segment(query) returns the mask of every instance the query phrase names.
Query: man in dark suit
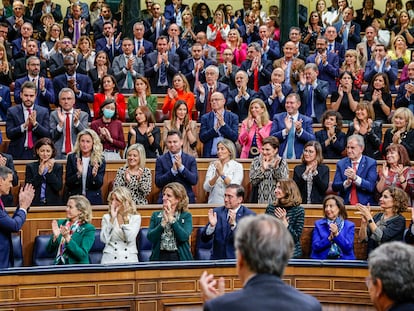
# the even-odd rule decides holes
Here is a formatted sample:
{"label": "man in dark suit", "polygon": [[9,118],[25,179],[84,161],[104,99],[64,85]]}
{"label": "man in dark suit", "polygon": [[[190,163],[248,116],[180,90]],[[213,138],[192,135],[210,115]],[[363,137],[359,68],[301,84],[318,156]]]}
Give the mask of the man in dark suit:
{"label": "man in dark suit", "polygon": [[272,61],[268,60],[264,60],[261,51],[261,46],[257,42],[249,43],[247,54],[247,59],[241,63],[240,69],[246,71],[249,77],[248,87],[258,92],[260,87],[269,83],[271,77],[271,73],[273,69]]}
{"label": "man in dark suit", "polygon": [[1,121],[6,121],[7,111],[11,106],[12,102],[11,103],[10,89],[9,87],[4,85],[0,84],[0,117]]}
{"label": "man in dark suit", "polygon": [[180,26],[182,26],[182,21],[181,23],[182,18],[182,14],[183,12],[188,6],[184,4],[183,6],[182,1],[183,0],[176,0],[172,3],[165,6],[164,14],[165,18],[171,21],[171,23],[176,23]]}
{"label": "man in dark suit", "polygon": [[84,35],[89,35],[90,31],[90,25],[87,19],[82,17],[82,8],[80,4],[73,4],[71,7],[72,17],[65,19],[63,25],[63,30],[64,36],[71,38],[73,45],[77,44],[80,37]]}
{"label": "man in dark suit", "polygon": [[[158,188],[163,189],[164,186],[172,182],[177,182],[181,184],[185,187],[190,203],[195,203],[196,201],[195,195],[192,189],[192,186],[196,185],[198,180],[198,172],[195,158],[192,156],[183,152],[182,149],[183,141],[181,132],[177,130],[170,130],[167,134],[166,143],[168,150],[168,152],[157,158],[156,162],[155,177],[155,183]],[[158,203],[162,203],[162,192],[160,192]]]}
{"label": "man in dark suit", "polygon": [[143,59],[145,65],[146,54],[147,55],[154,51],[154,44],[148,40],[144,39],[145,30],[145,26],[143,22],[136,22],[133,27],[134,43],[134,49],[133,53],[139,57]]}
{"label": "man in dark suit", "polygon": [[311,63],[316,64],[318,73],[318,79],[326,81],[329,85],[329,92],[331,93],[337,91],[336,80],[339,75],[339,56],[335,53],[327,53],[327,47],[328,43],[326,38],[321,37],[316,40],[316,48],[317,52],[314,54],[309,56],[306,61],[307,64]]}
{"label": "man in dark suit", "polygon": [[304,115],[299,113],[299,108],[301,104],[299,95],[295,93],[291,93],[286,97],[285,108],[286,112],[284,112],[274,115],[271,132],[270,135],[278,138],[280,143],[279,155],[286,159],[299,159],[302,155],[304,146],[308,141],[315,140],[315,136],[313,132],[312,123],[312,119]]}
{"label": "man in dark suit", "polygon": [[239,68],[237,65],[233,64],[233,61],[234,55],[231,49],[230,48],[226,48],[221,55],[223,59],[223,63],[218,66],[219,72],[219,77],[218,81],[225,84],[229,86],[230,90],[234,89],[236,88],[235,81],[235,76]]}
{"label": "man in dark suit", "polygon": [[[31,184],[26,184],[21,190],[19,194],[19,203],[13,216],[11,218],[5,209],[2,201],[0,199],[0,227],[2,228],[0,231],[0,243],[1,247],[0,256],[0,269],[12,267],[14,266],[14,259],[11,232],[18,232],[22,227],[25,221],[28,210],[34,197],[35,190]],[[8,195],[12,186],[13,176],[12,170],[4,166],[0,166],[0,196]]]}
{"label": "man in dark suit", "polygon": [[21,30],[22,25],[26,22],[32,24],[32,20],[27,19],[24,15],[25,9],[23,2],[19,1],[14,1],[13,4],[13,15],[7,18],[8,28],[9,28],[8,35],[9,40],[12,41],[18,38],[21,34],[20,30]]}
{"label": "man in dark suit", "polygon": [[21,27],[21,35],[15,39],[11,42],[12,46],[12,55],[14,59],[19,59],[17,58],[25,57],[27,53],[26,52],[28,41],[30,39],[34,39],[32,38],[33,34],[33,27],[31,23],[25,22]]}
{"label": "man in dark suit", "polygon": [[205,73],[205,68],[206,68],[213,63],[208,59],[204,58],[203,53],[202,45],[199,43],[194,43],[191,50],[192,57],[188,58],[184,61],[180,67],[182,74],[184,74],[190,86],[190,90],[193,91],[195,87],[195,82],[204,83],[206,82]]}
{"label": "man in dark suit", "polygon": [[302,104],[299,110],[301,113],[311,118],[314,123],[320,122],[322,115],[327,109],[326,104],[326,97],[330,94],[328,82],[318,79],[318,68],[315,63],[310,63],[305,66],[305,72],[300,81],[298,85],[298,93],[301,99]]}
{"label": "man in dark suit", "polygon": [[242,217],[250,215],[255,215],[255,213],[246,207],[242,205],[245,192],[243,186],[236,184],[228,184],[226,188],[224,196],[224,206],[218,207],[213,209],[209,209],[208,214],[209,223],[205,227],[201,234],[201,240],[206,243],[213,239],[213,247],[210,260],[227,259],[235,259],[234,236],[238,223]]}
{"label": "man in dark suit", "polygon": [[160,36],[157,40],[156,46],[157,50],[147,55],[145,66],[145,76],[149,79],[151,90],[153,94],[166,94],[168,87],[172,87],[172,77],[180,70],[179,56],[168,51],[168,38],[164,36]]}
{"label": "man in dark suit", "polygon": [[[34,39],[28,39],[26,46],[25,56],[22,57],[15,60],[14,65],[13,78],[16,80],[23,77],[27,76],[27,59],[32,56],[38,57],[39,53],[37,52],[39,51],[38,42]],[[47,65],[44,61],[40,61],[40,76],[46,77],[47,75]]]}
{"label": "man in dark suit", "polygon": [[76,103],[75,107],[84,111],[88,114],[90,119],[92,118],[89,107],[89,103],[93,103],[94,99],[94,92],[93,85],[91,79],[87,75],[81,74],[76,72],[77,63],[74,56],[69,55],[64,57],[64,63],[65,73],[55,77],[53,81],[55,96],[55,101],[56,105],[59,105],[59,98],[58,96],[61,89],[67,87],[73,90],[75,94],[76,99]]}
{"label": "man in dark suit", "polygon": [[111,63],[116,56],[122,54],[122,47],[121,49],[122,42],[120,38],[121,34],[115,37],[115,30],[113,26],[112,22],[105,22],[103,26],[103,36],[95,41],[96,47],[96,52],[102,51],[106,52]]}
{"label": "man in dark suit", "polygon": [[299,27],[291,27],[289,33],[289,39],[295,44],[297,48],[296,52],[298,52],[293,56],[304,61],[305,61],[308,56],[309,56],[310,52],[309,46],[301,42],[301,31]]}
{"label": "man in dark suit", "polygon": [[48,109],[37,105],[35,105],[36,95],[36,86],[33,82],[27,81],[22,85],[20,96],[22,101],[22,105],[16,105],[9,108],[7,113],[6,130],[7,135],[10,141],[8,148],[8,153],[13,156],[14,159],[35,159],[34,146],[37,140],[43,137],[49,137],[49,113]]}
{"label": "man in dark suit", "polygon": [[263,25],[259,27],[259,32],[260,40],[256,42],[258,42],[262,48],[262,56],[264,60],[268,60],[272,61],[272,62],[280,57],[280,49],[279,42],[275,41],[276,40],[271,39],[271,34],[267,26]]}
{"label": "man in dark suit", "polygon": [[208,44],[207,36],[205,32],[203,31],[199,31],[196,35],[196,42],[201,43],[203,50],[203,54],[204,58],[208,59],[215,65],[217,65],[217,52],[216,48]]}
{"label": "man in dark suit", "polygon": [[92,26],[94,39],[96,41],[104,36],[103,30],[104,26],[105,23],[110,22],[113,24],[114,31],[114,35],[117,35],[117,29],[116,24],[113,23],[117,21],[113,21],[112,17],[112,13],[109,5],[104,3],[101,8],[100,14],[98,18]]}
{"label": "man in dark suit", "polygon": [[50,136],[54,143],[56,148],[56,159],[66,159],[67,154],[71,152],[75,143],[78,133],[88,128],[88,114],[80,109],[74,109],[75,103],[75,94],[71,88],[63,88],[59,93],[59,104],[60,108],[56,108],[50,115]]}
{"label": "man in dark suit", "polygon": [[152,17],[151,17],[144,21],[145,29],[146,31],[144,35],[145,39],[155,44],[157,43],[157,39],[161,36],[166,35],[167,28],[170,23],[170,21],[164,17],[162,13],[160,4],[154,3],[151,8],[152,12]]}
{"label": "man in dark suit", "polygon": [[61,6],[58,4],[49,0],[46,0],[35,3],[33,11],[33,22],[35,25],[39,24],[41,19],[42,15],[48,13],[52,14],[53,17],[56,23],[58,23],[62,20],[63,16],[62,15]]}
{"label": "man in dark suit", "polygon": [[328,53],[334,53],[338,55],[339,61],[339,62],[340,67],[343,63],[345,59],[345,50],[342,44],[337,41],[336,40],[337,36],[337,32],[335,27],[333,26],[327,26],[325,32],[325,37],[327,40],[328,45],[327,50]]}
{"label": "man in dark suit", "polygon": [[[12,172],[13,177],[12,180],[12,186],[15,187],[18,185],[18,175],[15,169],[12,156],[6,153],[0,153],[0,168],[1,166],[9,168]],[[12,206],[13,204],[13,199],[14,201],[13,194],[9,193],[7,194],[1,195],[0,200],[2,200],[5,207],[6,206]]]}
{"label": "man in dark suit", "polygon": [[26,63],[26,67],[28,75],[15,81],[15,87],[14,91],[15,93],[14,97],[15,103],[20,104],[22,103],[20,95],[21,86],[27,81],[31,81],[35,83],[37,87],[37,94],[35,102],[35,105],[39,105],[44,107],[50,110],[50,104],[54,103],[55,101],[53,85],[51,80],[47,78],[40,76],[40,65],[41,63],[39,58],[35,56],[32,56],[27,59]]}
{"label": "man in dark suit", "polygon": [[238,116],[238,122],[241,123],[247,116],[249,111],[249,107],[252,100],[258,97],[258,93],[248,87],[248,76],[246,72],[240,69],[236,74],[235,79],[236,87],[238,88],[229,91],[228,98],[226,105],[227,108]]}
{"label": "man in dark suit", "polygon": [[414,62],[411,62],[408,66],[408,74],[409,80],[404,82],[400,84],[398,91],[397,97],[394,104],[396,108],[403,107],[408,107],[414,114]]}
{"label": "man in dark suit", "polygon": [[85,74],[87,73],[85,65],[79,62],[83,55],[78,55],[74,49],[71,39],[68,37],[64,37],[61,41],[59,50],[52,56],[50,58],[48,62],[48,66],[52,79],[58,75],[65,74],[66,70],[64,66],[64,57],[71,55],[76,56],[79,64],[76,69],[76,72],[80,73]]}
{"label": "man in dark suit", "polygon": [[274,115],[281,112],[285,111],[285,102],[287,95],[293,92],[293,91],[290,85],[285,83],[285,71],[281,68],[275,68],[272,73],[270,83],[261,87],[257,96],[265,102],[270,119],[273,119]]}
{"label": "man in dark suit", "polygon": [[227,99],[228,91],[228,86],[223,83],[217,81],[219,76],[219,71],[217,67],[213,65],[209,65],[205,70],[206,82],[202,84],[200,82],[195,88],[196,104],[196,108],[200,114],[200,118],[206,113],[210,112],[212,108],[211,99],[213,93],[218,92],[222,93],[225,99]]}
{"label": "man in dark suit", "polygon": [[291,235],[284,224],[273,216],[263,214],[256,216],[243,217],[237,225],[237,230],[235,234],[236,264],[240,281],[243,286],[241,290],[224,294],[224,277],[217,280],[205,271],[200,278],[200,286],[204,301],[204,310],[236,310],[240,311],[263,310],[273,310],[276,305],[278,310],[291,311],[301,310],[306,311],[322,311],[320,303],[310,295],[304,294],[285,283],[282,279],[284,270],[293,252],[293,243]]}
{"label": "man in dark suit", "polygon": [[344,9],[342,16],[343,16],[343,20],[333,25],[336,29],[338,34],[337,40],[343,45],[345,50],[352,49],[356,49],[357,44],[361,42],[361,38],[360,34],[361,28],[359,24],[353,21],[354,11],[352,7],[348,7]]}
{"label": "man in dark suit", "polygon": [[0,43],[2,43],[5,47],[8,61],[10,62],[12,59],[12,51],[13,47],[11,43],[8,39],[8,34],[9,30],[8,25],[6,22],[0,22]]}
{"label": "man in dark suit", "polygon": [[177,54],[179,56],[180,60],[180,66],[190,55],[189,50],[189,46],[187,40],[181,38],[180,34],[180,30],[179,26],[175,23],[171,23],[168,27],[168,31],[167,32],[168,36],[169,46],[168,50],[173,54]]}
{"label": "man in dark suit", "polygon": [[211,105],[212,111],[206,114],[201,117],[200,140],[204,145],[203,148],[203,157],[208,158],[217,157],[217,143],[226,138],[236,143],[238,136],[238,119],[237,115],[224,109],[226,100],[223,94],[219,92],[214,92],[211,97]]}
{"label": "man in dark suit", "polygon": [[260,38],[258,32],[258,27],[255,23],[256,19],[256,15],[253,11],[249,9],[246,13],[244,18],[242,21],[242,25],[239,26],[238,29],[240,36],[243,40],[245,43],[249,44],[256,41],[260,40]]}
{"label": "man in dark suit", "polygon": [[377,167],[376,160],[373,159],[364,155],[363,152],[365,145],[363,136],[358,135],[350,135],[347,140],[347,145],[346,149],[347,153],[347,157],[337,162],[335,175],[332,185],[332,190],[338,192],[343,199],[345,204],[350,204],[354,205],[360,203],[364,205],[368,204],[375,205],[376,203],[374,197],[375,189],[377,178]]}

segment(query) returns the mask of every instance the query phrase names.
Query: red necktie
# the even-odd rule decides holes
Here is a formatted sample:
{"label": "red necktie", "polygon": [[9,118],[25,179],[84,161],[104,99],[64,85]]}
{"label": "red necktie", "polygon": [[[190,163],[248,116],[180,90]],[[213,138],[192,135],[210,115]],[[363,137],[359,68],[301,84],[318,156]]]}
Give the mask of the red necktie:
{"label": "red necktie", "polygon": [[[33,141],[32,130],[33,126],[31,122],[29,122],[27,130],[27,145],[29,149],[32,149],[33,147]],[[28,118],[30,117],[32,110],[30,109],[28,109]]]}
{"label": "red necktie", "polygon": [[254,70],[254,89],[257,93],[259,90],[259,77],[258,68],[257,68],[255,69]]}
{"label": "red necktie", "polygon": [[2,210],[6,209],[4,207],[3,201],[1,199],[0,197],[0,206]]}
{"label": "red necktie", "polygon": [[[353,180],[351,187],[350,200],[350,204],[352,205],[356,205],[358,202],[357,190],[355,182]],[[357,170],[357,166],[358,162],[353,162],[353,168],[356,173]]]}
{"label": "red necktie", "polygon": [[72,148],[71,138],[71,134],[70,117],[70,113],[66,112],[65,131],[65,153],[68,154],[70,153]]}
{"label": "red necktie", "polygon": [[211,87],[209,87],[209,90],[207,98],[206,107],[206,113],[211,112],[211,97],[213,92],[213,88]]}

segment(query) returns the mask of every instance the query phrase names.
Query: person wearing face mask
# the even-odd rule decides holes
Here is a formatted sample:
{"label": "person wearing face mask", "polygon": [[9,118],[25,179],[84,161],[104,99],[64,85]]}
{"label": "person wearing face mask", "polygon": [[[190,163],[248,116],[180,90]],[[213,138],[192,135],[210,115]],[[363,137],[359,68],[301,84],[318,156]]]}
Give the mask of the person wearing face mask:
{"label": "person wearing face mask", "polygon": [[117,114],[117,110],[114,99],[106,99],[101,105],[99,111],[99,119],[95,120],[91,123],[91,127],[98,135],[100,139],[104,149],[104,154],[105,160],[119,160],[121,159],[119,151],[124,149],[126,145],[123,133],[122,122],[118,118]]}

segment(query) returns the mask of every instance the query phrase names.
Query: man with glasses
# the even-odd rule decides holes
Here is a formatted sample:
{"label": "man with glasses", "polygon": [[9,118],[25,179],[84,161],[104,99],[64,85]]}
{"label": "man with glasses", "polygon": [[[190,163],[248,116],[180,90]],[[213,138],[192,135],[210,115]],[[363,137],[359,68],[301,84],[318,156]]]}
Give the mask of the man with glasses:
{"label": "man with glasses", "polygon": [[[71,55],[78,59],[82,56],[77,54],[73,47],[72,42],[69,37],[64,37],[60,43],[60,47],[58,51],[49,59],[48,64],[49,70],[52,77],[53,78],[58,75],[65,73],[64,62],[64,57]],[[75,70],[80,73],[86,74],[86,70],[85,65],[79,65]]]}
{"label": "man with glasses", "polygon": [[100,15],[93,25],[92,25],[94,37],[94,41],[96,41],[99,39],[104,37],[104,24],[108,22],[111,22],[113,26],[114,33],[115,37],[118,33],[117,27],[117,23],[113,18],[111,10],[109,5],[107,4],[103,4],[101,10]]}
{"label": "man with glasses", "polygon": [[12,59],[12,46],[11,42],[8,41],[8,34],[9,30],[8,28],[8,24],[4,22],[0,22],[0,43],[4,45],[6,50],[7,56],[8,61],[10,62]]}
{"label": "man with glasses", "polygon": [[[37,40],[31,38],[27,40],[25,54],[24,56],[20,58],[15,60],[14,65],[13,76],[14,80],[24,77],[27,75],[27,66],[26,62],[29,57],[38,55],[39,49]],[[40,76],[45,77],[47,76],[47,65],[44,61],[40,61]]]}
{"label": "man with glasses", "polygon": [[223,52],[222,54],[223,62],[218,66],[219,72],[219,79],[218,81],[225,84],[229,86],[230,90],[235,89],[236,87],[235,80],[235,76],[239,68],[237,65],[233,64],[234,55],[232,50],[230,48],[226,48]]}
{"label": "man with glasses", "polygon": [[203,144],[203,152],[202,157],[209,158],[217,157],[217,143],[226,138],[234,142],[235,143],[238,138],[238,116],[230,111],[226,111],[224,107],[225,107],[226,100],[223,94],[219,92],[214,92],[211,97],[211,112],[205,114],[201,117],[200,140]]}

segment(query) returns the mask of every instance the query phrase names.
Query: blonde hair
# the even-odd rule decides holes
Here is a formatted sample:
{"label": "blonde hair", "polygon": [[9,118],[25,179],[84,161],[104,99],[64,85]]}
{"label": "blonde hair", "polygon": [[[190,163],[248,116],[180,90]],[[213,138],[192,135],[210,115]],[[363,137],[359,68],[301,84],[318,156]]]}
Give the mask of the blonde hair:
{"label": "blonde hair", "polygon": [[89,201],[85,196],[81,195],[73,195],[68,198],[68,200],[73,200],[75,203],[75,207],[80,211],[79,220],[82,222],[89,222],[89,224],[92,220],[92,209],[91,205]]}
{"label": "blonde hair", "polygon": [[137,208],[135,202],[134,203],[130,190],[123,186],[116,186],[118,187],[114,187],[112,191],[108,194],[108,199],[107,197],[109,207],[107,212],[111,213],[111,206],[113,199],[114,201],[113,196],[114,196],[116,200],[120,202],[123,208],[124,213],[127,215],[133,215],[137,214]]}
{"label": "blonde hair", "polygon": [[86,129],[78,133],[75,144],[73,149],[73,153],[77,153],[78,154],[81,152],[80,147],[80,141],[81,137],[85,135],[89,135],[92,138],[93,144],[92,150],[90,158],[90,162],[91,164],[95,162],[99,164],[100,166],[103,162],[103,147],[99,137],[95,131],[91,129]]}
{"label": "blonde hair", "polygon": [[92,51],[93,47],[92,42],[89,36],[84,35],[80,37],[77,43],[76,48],[76,52],[79,52],[77,53],[82,54],[82,50],[81,52],[80,47],[81,43],[85,40],[88,41],[89,45],[89,47]]}
{"label": "blonde hair", "polygon": [[269,116],[266,105],[265,105],[264,101],[259,98],[255,98],[257,99],[252,100],[249,106],[248,113],[248,119],[250,116],[250,118],[252,117],[251,113],[251,109],[254,104],[258,104],[260,107],[264,109],[264,111],[262,115],[261,116],[261,121],[262,125],[264,125],[268,124],[269,120]]}
{"label": "blonde hair", "polygon": [[414,128],[414,116],[410,109],[406,107],[401,107],[397,109],[396,109],[393,115],[392,120],[392,128],[391,132],[394,133],[398,130],[395,125],[394,121],[397,116],[402,118],[406,120],[407,122],[406,131],[409,131]]}
{"label": "blonde hair", "polygon": [[45,41],[46,41],[50,40],[52,31],[53,26],[54,27],[58,27],[60,30],[58,39],[61,40],[63,37],[63,32],[62,27],[57,23],[55,22],[51,24],[48,28],[47,35],[46,33]]}
{"label": "blonde hair", "polygon": [[[358,72],[361,68],[360,62],[357,51],[353,49],[350,49],[345,52],[345,59],[347,55],[352,55],[355,59],[356,61],[354,70],[352,73],[354,74]],[[346,60],[344,60],[344,61],[341,68],[343,72],[344,71],[350,71],[346,64]]]}
{"label": "blonde hair", "polygon": [[[139,165],[137,165],[141,168],[145,168],[146,164],[146,154],[144,146],[141,144],[137,143],[128,147],[127,151],[126,152],[126,157],[128,157],[129,152],[133,151],[137,151],[139,155]],[[125,167],[128,167],[128,162],[126,162]]]}
{"label": "blonde hair", "polygon": [[8,75],[10,69],[8,60],[7,59],[7,53],[6,49],[4,45],[0,43],[0,50],[4,51],[3,52],[3,56],[1,60],[5,69],[4,72],[7,72]]}

